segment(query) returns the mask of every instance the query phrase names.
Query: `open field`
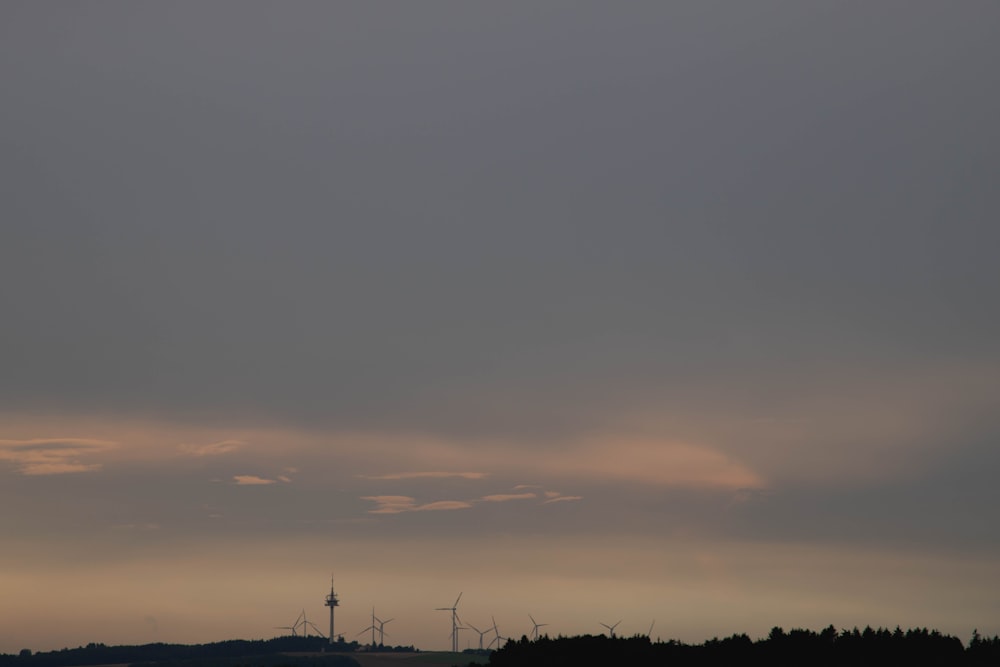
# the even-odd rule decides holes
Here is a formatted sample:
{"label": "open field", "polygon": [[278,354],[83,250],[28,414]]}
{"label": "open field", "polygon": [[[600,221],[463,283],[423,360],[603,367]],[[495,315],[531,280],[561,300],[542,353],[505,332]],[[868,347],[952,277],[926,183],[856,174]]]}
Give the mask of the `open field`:
{"label": "open field", "polygon": [[488,659],[484,656],[476,656],[468,654],[447,652],[393,653],[388,652],[382,653],[355,653],[350,655],[363,667],[451,667],[455,665],[466,665],[473,660],[483,663]]}

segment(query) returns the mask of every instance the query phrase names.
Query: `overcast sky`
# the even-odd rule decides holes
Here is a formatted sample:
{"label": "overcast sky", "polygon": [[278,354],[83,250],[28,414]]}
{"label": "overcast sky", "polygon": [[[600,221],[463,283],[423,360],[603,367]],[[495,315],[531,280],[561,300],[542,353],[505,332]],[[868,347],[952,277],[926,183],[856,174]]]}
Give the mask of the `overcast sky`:
{"label": "overcast sky", "polygon": [[621,618],[619,630],[695,642],[740,631],[762,637],[772,627],[928,626],[960,636],[1000,633],[1000,306],[1000,86],[1000,6],[988,2],[358,3],[291,2],[49,3],[7,0],[0,13],[0,653],[102,643],[195,642],[275,636],[303,610],[322,628],[331,570],[342,598],[337,631],[352,639],[378,613],[391,642],[441,650],[450,645],[446,607],[463,591],[459,613],[468,623],[516,637],[531,631],[530,613],[553,634],[596,633]]}

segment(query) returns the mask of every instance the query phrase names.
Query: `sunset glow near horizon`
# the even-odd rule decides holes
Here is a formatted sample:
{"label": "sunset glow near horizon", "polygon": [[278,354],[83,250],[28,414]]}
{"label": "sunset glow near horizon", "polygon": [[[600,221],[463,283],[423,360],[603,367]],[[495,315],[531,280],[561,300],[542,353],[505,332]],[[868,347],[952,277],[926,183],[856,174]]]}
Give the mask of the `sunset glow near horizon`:
{"label": "sunset glow near horizon", "polygon": [[[533,616],[550,636],[615,632],[695,642],[739,632],[762,638],[772,628],[929,627],[960,637],[1000,634],[1000,347],[998,186],[1000,5],[981,3],[502,3],[40,3],[7,1],[0,27],[0,462],[0,653],[104,644],[190,643],[274,637],[302,614],[325,630],[331,571],[339,598],[336,633],[366,643],[372,614],[387,619],[385,643],[447,650],[453,600],[465,624],[513,638],[531,634]],[[479,634],[463,629],[459,647],[478,647]]]}

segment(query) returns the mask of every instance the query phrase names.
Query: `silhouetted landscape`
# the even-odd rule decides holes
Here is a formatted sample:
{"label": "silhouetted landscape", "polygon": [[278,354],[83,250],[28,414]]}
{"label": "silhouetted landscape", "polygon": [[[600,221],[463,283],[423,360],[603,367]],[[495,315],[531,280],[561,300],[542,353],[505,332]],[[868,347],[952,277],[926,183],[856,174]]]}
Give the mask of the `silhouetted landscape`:
{"label": "silhouetted landscape", "polygon": [[604,635],[550,638],[544,637],[533,641],[523,638],[491,654],[488,664],[492,667],[547,665],[620,664],[627,665],[659,664],[698,667],[750,664],[841,667],[864,665],[996,665],[1000,659],[1000,638],[985,639],[976,634],[966,647],[960,639],[927,629],[894,630],[865,628],[838,631],[832,625],[819,632],[796,628],[788,632],[776,626],[766,638],[755,641],[744,634],[736,634],[723,639],[714,638],[699,645],[691,645],[672,640],[652,642],[646,635],[612,639]]}
{"label": "silhouetted landscape", "polygon": [[290,658],[289,654],[329,652],[320,662],[311,658],[308,664],[341,665],[354,664],[344,656],[360,648],[357,642],[341,642],[330,644],[322,637],[285,636],[264,640],[230,640],[205,644],[190,645],[159,643],[131,646],[109,646],[99,643],[91,643],[83,647],[36,653],[25,650],[18,655],[0,655],[0,665],[30,665],[44,667],[80,665],[131,664],[184,665],[188,666],[246,664],[248,660],[255,665],[279,665],[304,664]]}
{"label": "silhouetted landscape", "polygon": [[98,665],[142,665],[158,667],[296,667],[303,666],[350,667],[369,662],[363,658],[386,653],[408,653],[423,663],[500,667],[564,666],[594,664],[636,665],[663,664],[684,667],[712,667],[737,664],[800,665],[839,667],[874,665],[940,666],[983,666],[1000,664],[1000,637],[984,637],[975,632],[967,645],[956,637],[925,628],[907,629],[864,628],[839,631],[831,625],[820,631],[774,627],[766,638],[754,640],[745,634],[710,639],[701,644],[687,644],[674,640],[654,641],[642,634],[624,638],[601,635],[529,639],[525,636],[492,652],[468,649],[458,661],[455,653],[423,653],[413,647],[362,647],[356,642],[340,642],[330,645],[321,637],[281,637],[268,640],[232,640],[201,645],[151,644],[136,646],[109,646],[93,643],[80,648],[34,653],[26,649],[18,655],[0,655],[0,666],[68,667]]}

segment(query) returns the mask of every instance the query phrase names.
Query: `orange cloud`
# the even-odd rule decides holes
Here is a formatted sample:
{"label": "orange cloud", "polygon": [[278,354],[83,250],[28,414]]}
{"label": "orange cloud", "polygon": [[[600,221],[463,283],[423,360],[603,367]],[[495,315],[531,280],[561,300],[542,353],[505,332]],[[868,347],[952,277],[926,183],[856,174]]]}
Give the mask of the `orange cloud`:
{"label": "orange cloud", "polygon": [[[472,449],[465,443],[443,441],[421,442],[421,447],[400,447],[419,465],[421,460],[451,460],[469,470],[490,470],[492,475],[510,474],[523,475],[528,468],[538,479],[592,480],[679,487],[731,490],[767,487],[766,481],[757,471],[718,448],[711,445],[669,438],[622,436],[609,434],[544,446],[534,442],[514,442],[492,443]],[[480,479],[487,473],[422,472],[405,472],[375,476],[365,476],[366,479],[401,479],[453,477]],[[532,484],[518,484],[513,491],[542,493],[543,486]],[[522,457],[511,454],[519,451],[530,452],[530,464]],[[404,439],[393,440],[395,447],[410,441]]]}
{"label": "orange cloud", "polygon": [[486,477],[489,473],[477,472],[456,472],[434,471],[416,471],[412,472],[393,473],[382,475],[357,475],[361,478],[373,480],[396,480],[430,478],[448,478],[481,479]]}
{"label": "orange cloud", "polygon": [[503,502],[512,500],[529,499],[537,498],[537,494],[529,492],[525,493],[513,494],[496,494],[484,496],[480,500],[488,502]]}
{"label": "orange cloud", "polygon": [[97,462],[83,462],[82,458],[96,455],[117,446],[117,442],[84,438],[36,438],[21,440],[0,440],[0,459],[14,462],[18,472],[24,475],[49,475],[99,471],[104,464]]}
{"label": "orange cloud", "polygon": [[574,476],[579,475],[603,479],[682,487],[712,487],[733,490],[765,487],[764,480],[752,470],[711,447],[680,442],[638,441],[618,441],[610,440],[585,444],[574,450],[571,457],[549,456],[546,462],[553,470]]}
{"label": "orange cloud", "polygon": [[582,496],[559,496],[555,497],[551,497],[547,500],[546,500],[541,504],[547,504],[559,502],[574,501],[582,500]]}
{"label": "orange cloud", "polygon": [[450,510],[465,509],[473,507],[471,503],[464,501],[438,501],[419,506],[414,509],[414,511],[429,511]]}
{"label": "orange cloud", "polygon": [[246,443],[239,440],[224,440],[201,445],[189,444],[182,444],[178,446],[181,451],[197,456],[217,456],[235,451],[243,447]]}
{"label": "orange cloud", "polygon": [[268,485],[276,483],[276,480],[264,478],[253,475],[234,475],[233,479],[237,485]]}
{"label": "orange cloud", "polygon": [[360,499],[376,502],[376,508],[368,511],[373,514],[393,514],[407,512],[453,510],[471,508],[472,504],[466,501],[437,501],[421,505],[417,505],[414,498],[407,496],[383,495],[379,496],[364,496]]}

